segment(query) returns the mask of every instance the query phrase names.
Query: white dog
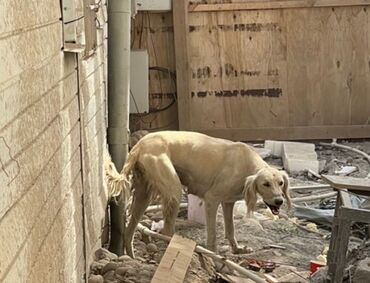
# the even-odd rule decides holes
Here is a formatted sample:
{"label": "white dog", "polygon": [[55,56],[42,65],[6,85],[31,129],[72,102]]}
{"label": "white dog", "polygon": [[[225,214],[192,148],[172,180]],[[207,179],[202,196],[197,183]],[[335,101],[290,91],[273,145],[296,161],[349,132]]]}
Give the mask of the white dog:
{"label": "white dog", "polygon": [[171,236],[174,232],[174,226],[178,211],[183,185],[188,188],[188,192],[204,199],[205,203],[207,228],[207,247],[216,252],[216,214],[220,203],[223,209],[225,225],[225,236],[229,240],[233,253],[239,253],[246,250],[238,246],[234,235],[233,214],[234,203],[238,200],[245,199],[249,213],[255,210],[258,193],[274,214],[278,214],[284,198],[290,203],[288,188],[288,178],[285,172],[276,169],[269,166],[252,148],[245,144],[211,137],[200,133],[176,131],[166,131],[148,134],[135,145],[130,153],[119,178],[112,176],[108,179],[112,182],[121,183],[120,187],[127,193],[132,184],[134,189],[132,208],[132,215],[126,231],[126,253],[133,257],[132,240],[134,232],[139,221],[153,197],[159,195],[163,204],[164,227],[162,233]]}

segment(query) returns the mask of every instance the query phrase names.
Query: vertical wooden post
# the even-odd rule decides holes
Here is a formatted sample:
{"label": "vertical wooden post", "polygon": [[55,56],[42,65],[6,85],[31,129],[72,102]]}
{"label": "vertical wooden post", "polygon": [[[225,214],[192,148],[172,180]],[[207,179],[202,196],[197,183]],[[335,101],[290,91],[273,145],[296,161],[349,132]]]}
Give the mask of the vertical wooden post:
{"label": "vertical wooden post", "polygon": [[174,36],[175,47],[176,69],[177,94],[178,98],[178,112],[179,126],[180,130],[191,130],[190,109],[189,103],[190,97],[190,75],[188,51],[188,0],[173,0],[173,14]]}

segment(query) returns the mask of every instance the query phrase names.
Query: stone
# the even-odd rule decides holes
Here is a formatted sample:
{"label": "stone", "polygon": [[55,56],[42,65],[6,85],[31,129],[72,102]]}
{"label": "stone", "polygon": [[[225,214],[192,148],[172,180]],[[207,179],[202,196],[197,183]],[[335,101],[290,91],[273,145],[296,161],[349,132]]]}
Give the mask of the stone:
{"label": "stone", "polygon": [[118,265],[116,262],[110,262],[106,264],[103,268],[101,272],[103,274],[107,273],[109,271],[117,269]]}
{"label": "stone", "polygon": [[104,259],[108,259],[112,260],[113,259],[117,259],[118,257],[117,255],[111,252],[106,249],[102,248],[99,249],[95,251],[95,256],[96,260]]}
{"label": "stone", "polygon": [[128,270],[132,268],[125,266],[121,266],[123,267],[118,267],[115,271],[115,273],[116,275],[125,276]]}
{"label": "stone", "polygon": [[149,253],[154,253],[158,252],[158,248],[154,243],[151,243],[147,244],[146,248]]}
{"label": "stone", "polygon": [[153,222],[149,219],[144,219],[146,220],[142,220],[140,223],[144,226],[150,229],[151,227],[151,223]]}
{"label": "stone", "polygon": [[103,283],[104,281],[104,277],[100,275],[90,275],[89,280],[88,278],[88,283]]}
{"label": "stone", "polygon": [[360,283],[365,283],[369,282],[370,274],[370,257],[368,257],[364,259],[360,261],[359,261],[356,269],[354,273],[353,282]]}
{"label": "stone", "polygon": [[115,278],[115,271],[113,270],[111,270],[107,272],[102,276],[104,277],[104,281],[110,280],[114,280]]}
{"label": "stone", "polygon": [[127,255],[123,255],[119,257],[118,260],[121,261],[129,261],[134,260],[129,256]]}
{"label": "stone", "polygon": [[94,262],[90,265],[90,269],[92,273],[96,273],[97,274],[101,273],[102,268],[104,267],[106,263]]}

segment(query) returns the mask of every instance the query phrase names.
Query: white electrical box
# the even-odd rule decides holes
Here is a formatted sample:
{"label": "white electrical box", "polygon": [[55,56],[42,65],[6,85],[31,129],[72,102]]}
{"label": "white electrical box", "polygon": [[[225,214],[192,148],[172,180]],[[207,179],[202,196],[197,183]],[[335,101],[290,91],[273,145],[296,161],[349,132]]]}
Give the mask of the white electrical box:
{"label": "white electrical box", "polygon": [[147,50],[131,50],[130,75],[130,113],[144,113],[149,111],[149,75],[148,54]]}
{"label": "white electrical box", "polygon": [[[172,0],[133,0],[136,1],[137,10],[142,11],[171,11],[172,7]],[[178,1],[182,1],[180,0],[175,0]]]}

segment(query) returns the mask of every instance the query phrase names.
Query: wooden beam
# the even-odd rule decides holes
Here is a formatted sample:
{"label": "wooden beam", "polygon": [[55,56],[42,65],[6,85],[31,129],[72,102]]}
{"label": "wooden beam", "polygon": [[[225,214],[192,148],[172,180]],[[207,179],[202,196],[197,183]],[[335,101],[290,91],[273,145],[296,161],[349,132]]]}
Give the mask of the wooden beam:
{"label": "wooden beam", "polygon": [[180,130],[189,130],[191,127],[189,102],[190,98],[190,90],[189,86],[190,78],[190,73],[188,55],[188,14],[187,10],[188,4],[188,0],[173,0],[173,15],[174,35],[176,66],[176,77],[178,101],[178,110],[179,126]]}
{"label": "wooden beam", "polygon": [[191,261],[192,257],[196,244],[195,242],[189,239],[180,236],[176,234],[172,238],[160,263],[152,279],[151,283],[182,283],[184,279],[189,265]]}
{"label": "wooden beam", "polygon": [[190,12],[208,12],[229,11],[252,10],[278,9],[299,8],[327,7],[359,6],[370,5],[370,0],[289,0],[273,1],[270,0],[266,1],[259,1],[240,3],[231,3],[209,4],[193,4],[189,5],[188,10]]}
{"label": "wooden beam", "polygon": [[365,138],[369,137],[370,125],[349,125],[347,126],[315,126],[293,127],[260,128],[252,128],[248,129],[244,128],[216,129],[193,129],[191,130],[207,134],[211,136],[240,141],[255,140],[277,139],[278,140],[320,139],[343,138]]}
{"label": "wooden beam", "polygon": [[341,207],[340,210],[340,217],[345,219],[349,221],[360,222],[366,223],[370,223],[370,210],[362,209],[349,208],[345,207]]}
{"label": "wooden beam", "polygon": [[348,189],[350,192],[353,188],[353,190],[362,191],[370,191],[370,179],[361,178],[357,178],[345,176],[326,175],[322,175],[322,179],[324,180],[335,188],[338,189]]}

